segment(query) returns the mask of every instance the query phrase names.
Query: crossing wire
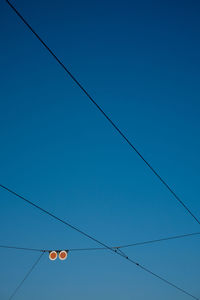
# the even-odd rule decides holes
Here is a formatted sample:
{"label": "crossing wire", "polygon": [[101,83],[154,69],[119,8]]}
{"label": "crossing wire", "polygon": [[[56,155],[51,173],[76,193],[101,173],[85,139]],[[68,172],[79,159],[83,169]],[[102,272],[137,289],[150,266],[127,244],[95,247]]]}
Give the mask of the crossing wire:
{"label": "crossing wire", "polygon": [[0,184],[0,187],[19,198],[33,207],[34,207],[53,218],[62,223],[66,226],[72,229],[91,240],[95,242],[109,250],[114,253],[122,257],[142,270],[148,273],[164,282],[174,288],[196,300],[200,300],[200,299],[190,293],[184,289],[183,289],[159,275],[153,272],[149,269],[130,258],[125,254],[121,252],[118,251],[118,249],[114,249],[111,247],[100,241],[96,238],[92,236],[75,226],[74,226],[68,222],[58,217],[52,213],[43,208],[19,194],[12,190]]}
{"label": "crossing wire", "polygon": [[[8,0],[5,0],[26,25],[45,47],[49,52],[57,61],[73,80],[80,88],[86,95],[90,100],[98,109],[122,137],[137,154],[144,162],[157,177],[164,185],[175,198],[185,209],[200,225],[200,221],[197,218],[186,205],[177,195],[172,189],[166,182],[156,171],[129,140],[124,134],[103,110],[95,101],[79,82],[66,67],[53,52],[47,45],[33,29],[17,10]],[[22,198],[27,202],[32,205],[60,221],[70,227],[102,245],[121,256],[127,259],[138,266],[142,269],[160,279],[171,285],[195,299],[199,299],[194,296],[173,284],[144,267],[130,259],[126,255],[121,253],[116,250],[114,250],[101,242],[92,237],[75,227],[52,214],[45,210],[28,200],[20,196]]]}
{"label": "crossing wire", "polygon": [[[132,247],[150,244],[157,243],[165,241],[173,240],[177,239],[181,239],[186,237],[190,237],[198,235],[200,235],[200,232],[195,232],[197,233],[192,233],[180,235],[173,236],[157,239],[146,241],[123,245],[117,246],[113,246],[110,248],[114,249],[118,249]],[[43,249],[33,248],[21,247],[4,245],[0,245],[0,248],[10,249],[19,250],[31,251],[42,252],[49,252],[53,250],[51,249]],[[104,250],[108,250],[107,248],[103,247],[91,247],[87,248],[69,248],[65,249],[71,252],[74,251],[87,251]],[[59,249],[55,251],[60,251],[64,249]]]}

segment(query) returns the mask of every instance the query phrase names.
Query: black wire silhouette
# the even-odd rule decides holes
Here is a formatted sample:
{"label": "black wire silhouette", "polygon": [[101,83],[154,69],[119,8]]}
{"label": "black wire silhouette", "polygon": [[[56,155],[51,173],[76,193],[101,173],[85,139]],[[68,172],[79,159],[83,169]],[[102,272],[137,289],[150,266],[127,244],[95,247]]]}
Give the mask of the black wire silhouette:
{"label": "black wire silhouette", "polygon": [[71,78],[79,87],[83,92],[96,107],[115,129],[120,135],[129,145],[137,154],[149,168],[163,184],[169,191],[173,196],[185,209],[196,221],[199,225],[200,224],[199,220],[186,205],[180,198],[167,183],[158,173],[151,165],[143,156],[140,152],[119,128],[104,111],[97,103],[94,99],[86,90],[82,85],[56,55],[47,45],[43,40],[30,25],[19,12],[8,0],[5,0],[8,4],[23,22],[43,45],[65,71]]}
{"label": "black wire silhouette", "polygon": [[106,244],[100,241],[96,238],[90,235],[69,223],[53,214],[45,209],[44,209],[31,201],[22,196],[8,188],[0,184],[0,188],[1,187],[5,190],[21,199],[30,205],[36,208],[44,213],[48,215],[67,226],[68,227],[78,232],[82,235],[86,237],[104,247],[114,253],[122,257],[131,263],[135,265],[144,271],[150,274],[178,290],[194,299],[198,300],[200,299],[185,290],[181,288],[169,281],[159,275],[158,275],[142,265],[127,256],[122,251],[118,251],[118,249],[114,249]]}
{"label": "black wire silhouette", "polygon": [[[193,236],[200,235],[200,232],[195,232],[197,233],[192,233],[180,235],[173,236],[157,239],[146,241],[129,244],[117,246],[113,246],[110,248],[115,249],[120,249],[125,248],[138,246],[156,243],[172,240],[179,239],[187,237],[191,237]],[[53,250],[51,249],[43,249],[33,248],[21,247],[5,245],[0,245],[0,248],[12,249],[17,250],[33,251],[40,252],[49,252]],[[103,247],[90,247],[88,248],[69,248],[65,249],[71,252],[76,251],[87,251],[104,250],[108,250],[107,248]],[[64,249],[59,249],[55,251],[60,251]]]}
{"label": "black wire silhouette", "polygon": [[16,294],[18,291],[22,286],[26,280],[32,272],[36,266],[38,264],[44,253],[45,252],[42,252],[39,257],[36,261],[32,266],[23,279],[20,283],[16,288],[10,297],[9,300],[13,299],[13,298]]}

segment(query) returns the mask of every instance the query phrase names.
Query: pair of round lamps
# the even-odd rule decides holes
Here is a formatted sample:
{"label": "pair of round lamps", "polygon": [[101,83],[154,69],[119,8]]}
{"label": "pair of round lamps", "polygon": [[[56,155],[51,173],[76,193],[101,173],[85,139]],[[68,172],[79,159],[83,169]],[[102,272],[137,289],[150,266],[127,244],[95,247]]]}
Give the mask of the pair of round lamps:
{"label": "pair of round lamps", "polygon": [[64,250],[60,251],[50,251],[49,254],[49,259],[53,261],[57,259],[58,256],[60,260],[64,260],[66,259],[68,255],[68,251]]}

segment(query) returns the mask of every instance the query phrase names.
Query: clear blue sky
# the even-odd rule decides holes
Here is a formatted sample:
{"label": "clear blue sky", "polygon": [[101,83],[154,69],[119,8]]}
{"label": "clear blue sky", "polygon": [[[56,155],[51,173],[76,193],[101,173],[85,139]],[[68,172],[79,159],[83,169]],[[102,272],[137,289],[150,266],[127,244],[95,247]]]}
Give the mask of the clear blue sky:
{"label": "clear blue sky", "polygon": [[[21,22],[5,2],[1,0],[0,7],[1,45],[0,50],[0,102],[0,135],[1,139],[0,156],[0,182],[101,240],[110,245],[136,242],[171,235],[200,231],[200,227],[182,208],[108,123]],[[145,157],[176,191],[194,213],[200,218],[199,184],[200,162],[199,158],[200,148],[200,100],[199,82],[200,78],[200,1],[80,1],[51,1],[33,1],[15,0],[15,5],[96,100],[127,135]],[[142,300],[146,299],[179,300],[190,299],[117,256],[106,252],[71,253],[65,262],[57,261],[53,263],[45,256],[16,296],[16,300],[54,299],[65,300],[89,299]],[[42,248],[65,248],[98,246],[90,241],[25,204],[20,200],[0,190],[1,206],[0,215],[1,233],[0,244]],[[200,262],[199,258],[200,240],[197,237],[128,249],[128,255],[153,271],[200,297]],[[36,259],[39,254],[0,249],[0,299],[7,299]]]}

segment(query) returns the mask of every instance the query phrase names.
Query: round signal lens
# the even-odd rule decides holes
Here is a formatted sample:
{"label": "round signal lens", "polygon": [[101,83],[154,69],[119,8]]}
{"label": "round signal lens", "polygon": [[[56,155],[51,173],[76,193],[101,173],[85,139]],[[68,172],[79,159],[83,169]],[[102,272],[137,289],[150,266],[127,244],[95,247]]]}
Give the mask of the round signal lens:
{"label": "round signal lens", "polygon": [[51,251],[49,254],[49,259],[53,261],[57,259],[57,252],[55,251]]}
{"label": "round signal lens", "polygon": [[61,260],[65,260],[67,258],[68,252],[68,251],[63,250],[59,252],[59,259]]}

